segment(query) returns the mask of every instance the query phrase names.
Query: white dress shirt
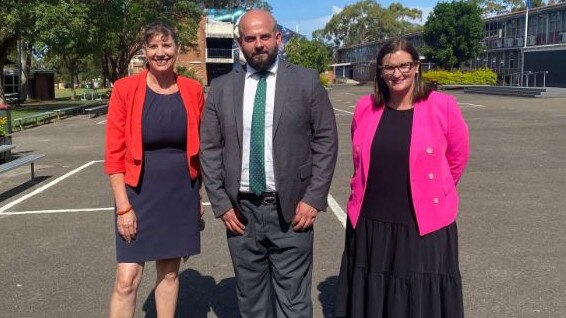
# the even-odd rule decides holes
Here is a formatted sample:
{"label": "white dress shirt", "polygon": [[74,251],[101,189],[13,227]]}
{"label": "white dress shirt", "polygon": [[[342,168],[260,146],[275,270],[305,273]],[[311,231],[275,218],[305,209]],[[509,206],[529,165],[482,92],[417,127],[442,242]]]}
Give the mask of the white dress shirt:
{"label": "white dress shirt", "polygon": [[[249,171],[250,141],[251,127],[254,104],[256,90],[260,76],[254,73],[258,72],[248,64],[246,73],[243,100],[243,146],[240,191],[245,192],[250,192],[249,183]],[[264,151],[266,182],[266,192],[272,192],[276,191],[273,164],[273,153],[272,140],[274,109],[274,104],[276,80],[278,65],[278,60],[277,60],[268,71],[269,73],[266,79],[267,89],[266,94],[265,117]]]}

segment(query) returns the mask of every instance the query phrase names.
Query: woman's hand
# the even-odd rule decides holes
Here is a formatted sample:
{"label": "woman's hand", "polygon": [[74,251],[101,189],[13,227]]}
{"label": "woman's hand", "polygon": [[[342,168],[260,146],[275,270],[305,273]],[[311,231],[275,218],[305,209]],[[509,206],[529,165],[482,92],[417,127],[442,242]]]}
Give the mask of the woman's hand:
{"label": "woman's hand", "polygon": [[117,216],[117,229],[122,238],[129,243],[136,238],[137,230],[137,218],[133,209],[132,209],[127,213]]}

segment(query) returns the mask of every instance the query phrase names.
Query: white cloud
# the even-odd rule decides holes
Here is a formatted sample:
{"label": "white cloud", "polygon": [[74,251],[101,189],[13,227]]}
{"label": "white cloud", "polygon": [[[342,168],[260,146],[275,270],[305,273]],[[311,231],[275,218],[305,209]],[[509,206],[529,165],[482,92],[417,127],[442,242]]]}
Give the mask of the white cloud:
{"label": "white cloud", "polygon": [[312,19],[289,21],[281,21],[280,24],[286,27],[296,31],[298,27],[299,33],[306,36],[308,39],[312,38],[312,32],[318,29],[323,29],[326,23],[330,20],[334,14],[340,13],[343,9],[343,8],[336,6],[332,6],[332,14],[320,17],[310,18]]}
{"label": "white cloud", "polygon": [[429,15],[430,15],[433,10],[433,8],[431,7],[413,7],[414,9],[418,9],[422,11],[422,17],[421,19],[417,19],[413,21],[412,22],[420,24],[424,24],[427,20]]}
{"label": "white cloud", "polygon": [[335,14],[340,13],[343,9],[343,8],[333,5],[332,8],[332,13]]}

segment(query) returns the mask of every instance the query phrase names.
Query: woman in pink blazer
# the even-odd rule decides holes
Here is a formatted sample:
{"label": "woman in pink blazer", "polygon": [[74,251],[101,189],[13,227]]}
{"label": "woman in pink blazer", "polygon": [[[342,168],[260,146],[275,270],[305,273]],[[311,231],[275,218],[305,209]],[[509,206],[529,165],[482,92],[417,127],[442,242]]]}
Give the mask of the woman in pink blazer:
{"label": "woman in pink blazer", "polygon": [[348,217],[345,249],[340,273],[337,312],[337,317],[373,317],[452,318],[463,317],[462,288],[458,262],[457,228],[455,221],[458,209],[458,197],[456,186],[465,168],[469,155],[469,140],[468,129],[456,101],[452,96],[427,90],[420,76],[419,55],[411,43],[403,39],[391,39],[385,43],[378,54],[375,90],[373,95],[362,97],[357,103],[352,124],[352,145],[354,172],[351,181],[351,192],[347,207]]}

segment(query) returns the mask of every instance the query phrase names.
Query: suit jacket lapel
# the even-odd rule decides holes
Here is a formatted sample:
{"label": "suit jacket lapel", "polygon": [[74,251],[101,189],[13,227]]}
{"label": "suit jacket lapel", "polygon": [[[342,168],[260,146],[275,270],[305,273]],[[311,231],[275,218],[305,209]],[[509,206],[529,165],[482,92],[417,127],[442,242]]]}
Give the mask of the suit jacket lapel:
{"label": "suit jacket lapel", "polygon": [[243,68],[237,68],[234,70],[233,89],[233,93],[232,91],[234,110],[234,117],[236,122],[238,141],[241,149],[242,146],[243,134],[243,97],[244,93],[245,77],[246,73]]}
{"label": "suit jacket lapel", "polygon": [[285,106],[286,97],[289,86],[289,64],[281,61],[279,61],[277,72],[276,85],[274,103],[273,133],[272,131],[273,137],[274,137],[277,131],[278,125]]}

